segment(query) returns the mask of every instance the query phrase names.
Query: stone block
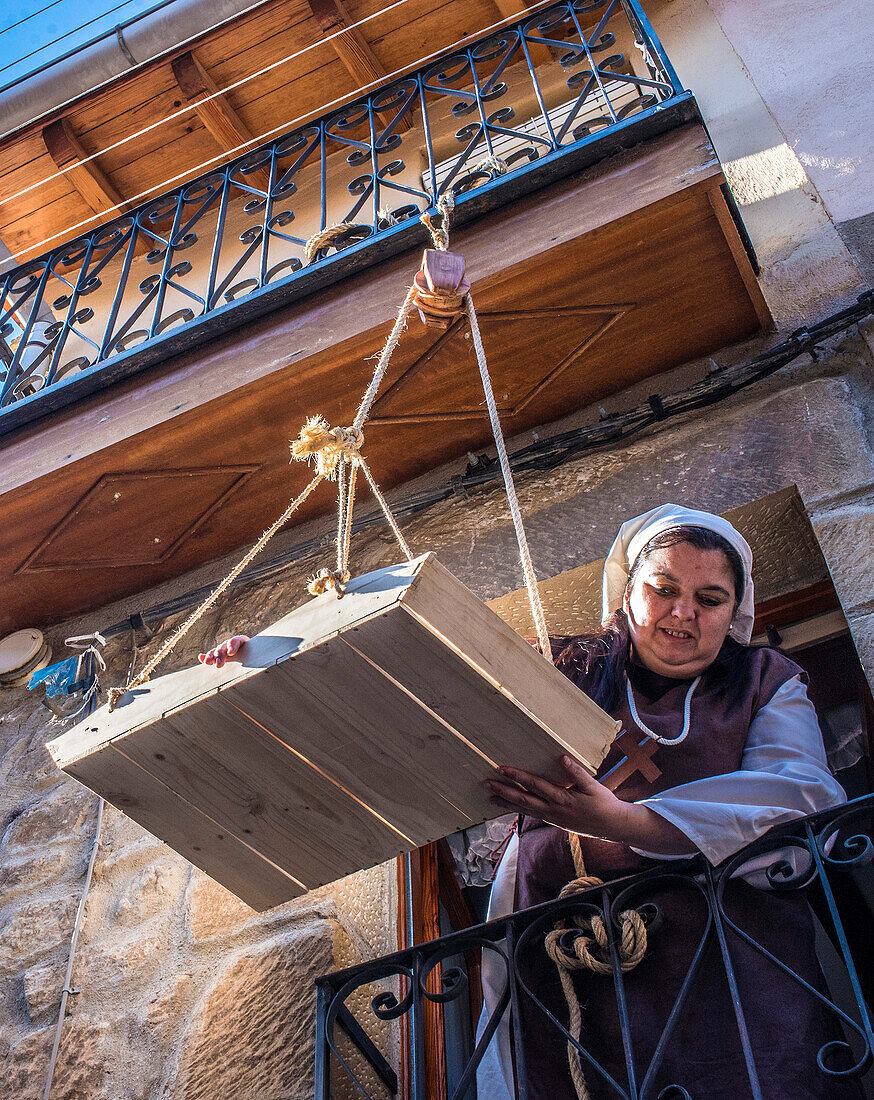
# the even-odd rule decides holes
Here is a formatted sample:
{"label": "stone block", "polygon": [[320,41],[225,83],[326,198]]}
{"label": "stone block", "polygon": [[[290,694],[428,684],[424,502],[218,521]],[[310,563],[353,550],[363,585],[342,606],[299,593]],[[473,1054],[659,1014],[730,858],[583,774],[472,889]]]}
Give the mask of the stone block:
{"label": "stone block", "polygon": [[35,1021],[50,1012],[57,1013],[61,997],[65,972],[64,965],[58,964],[41,964],[31,967],[23,973],[22,978],[24,998],[30,1020]]}
{"label": "stone block", "polygon": [[257,913],[216,882],[201,872],[194,872],[187,892],[188,922],[191,939],[195,942],[229,934],[238,930],[257,917]]}
{"label": "stone block", "polygon": [[141,989],[144,982],[148,981],[156,971],[160,972],[166,964],[167,942],[161,934],[147,934],[139,928],[132,932],[120,935],[108,935],[104,933],[95,943],[90,943],[80,952],[82,963],[99,983],[108,987],[126,983],[133,988]]}
{"label": "stone block", "polygon": [[874,587],[871,564],[874,559],[874,508],[861,507],[836,513],[820,515],[813,513],[811,520],[845,613],[861,607],[868,609],[874,599]]}
{"label": "stone block", "polygon": [[189,972],[181,972],[171,976],[149,1003],[146,1016],[149,1028],[158,1034],[162,1042],[168,1042],[177,1034],[188,1014],[188,1010],[195,988],[195,982],[193,974]]}
{"label": "stone block", "polygon": [[[61,1048],[52,1089],[52,1097],[65,1100],[120,1100],[108,1087],[107,1041],[113,1031],[110,1022],[93,1020],[83,1017],[72,1017],[65,1022]],[[46,1075],[55,1027],[50,1025],[25,1036],[12,1046],[5,1060],[3,1084],[5,1096],[19,1100],[41,1100],[46,1082]]]}
{"label": "stone block", "polygon": [[189,872],[189,866],[182,858],[168,857],[144,867],[129,883],[117,904],[114,916],[118,924],[128,927],[140,924],[165,911],[179,900],[184,891]]}
{"label": "stone block", "polygon": [[65,788],[54,798],[35,804],[16,816],[8,826],[3,837],[3,846],[8,852],[17,848],[37,847],[79,836],[87,820],[95,813],[97,802],[96,796],[81,789],[73,793]]}
{"label": "stone block", "polygon": [[6,906],[1,912],[6,919],[0,930],[0,966],[6,967],[26,965],[28,961],[55,949],[69,941],[71,935],[79,899],[77,895],[68,895],[58,899],[41,899],[7,911]]}
{"label": "stone block", "polygon": [[361,961],[393,953],[398,949],[396,924],[397,898],[396,891],[397,873],[395,861],[391,861],[340,880],[330,888],[337,917],[357,955],[337,960],[338,969]]}
{"label": "stone block", "polygon": [[860,613],[855,614],[850,612],[847,617],[853,641],[858,653],[861,664],[865,672],[870,686],[874,689],[874,612]]}
{"label": "stone block", "polygon": [[50,884],[55,884],[70,870],[76,854],[67,847],[37,851],[14,861],[5,862],[0,868],[0,893],[4,906],[10,903],[16,895],[26,893],[32,896],[37,887]]}
{"label": "stone block", "polygon": [[331,922],[317,921],[295,926],[253,948],[232,955],[204,997],[192,1022],[182,1050],[177,1088],[173,1095],[188,1100],[311,1100],[313,1088],[314,1022],[315,996],[312,980],[333,967]]}

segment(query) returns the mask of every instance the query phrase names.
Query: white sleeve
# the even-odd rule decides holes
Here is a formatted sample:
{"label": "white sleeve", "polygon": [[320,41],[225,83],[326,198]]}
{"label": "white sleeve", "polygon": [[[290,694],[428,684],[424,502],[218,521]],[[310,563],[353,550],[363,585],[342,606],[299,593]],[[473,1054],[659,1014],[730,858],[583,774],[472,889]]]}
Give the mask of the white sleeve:
{"label": "white sleeve", "polygon": [[[680,785],[640,801],[681,830],[711,862],[717,865],[773,826],[846,802],[846,795],[828,769],[816,713],[800,677],[796,676],[782,685],[751,723],[739,770]],[[635,849],[639,854],[662,860],[664,856]]]}

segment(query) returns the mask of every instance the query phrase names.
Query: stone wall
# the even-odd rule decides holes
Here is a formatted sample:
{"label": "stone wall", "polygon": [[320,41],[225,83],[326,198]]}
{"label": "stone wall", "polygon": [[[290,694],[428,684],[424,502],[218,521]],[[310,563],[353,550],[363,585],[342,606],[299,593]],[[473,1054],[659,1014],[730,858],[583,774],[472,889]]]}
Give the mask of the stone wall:
{"label": "stone wall", "polygon": [[[145,1100],[164,1095],[192,1098],[271,1097],[302,1100],[312,1094],[314,1000],[312,978],[319,973],[395,949],[393,877],[380,868],[259,915],[113,808],[107,806],[82,929],[65,1029],[53,1096],[85,1100]],[[95,833],[98,800],[93,794],[56,771],[43,745],[62,730],[24,689],[5,691],[0,739],[0,1094],[22,1100],[42,1097],[75,914]],[[231,598],[166,667],[183,664],[227,630],[226,621],[244,618],[256,628],[279,616],[289,597],[288,585],[282,584]],[[105,684],[123,681],[129,662],[127,637],[108,645]],[[50,634],[57,653],[63,652],[64,628]]]}

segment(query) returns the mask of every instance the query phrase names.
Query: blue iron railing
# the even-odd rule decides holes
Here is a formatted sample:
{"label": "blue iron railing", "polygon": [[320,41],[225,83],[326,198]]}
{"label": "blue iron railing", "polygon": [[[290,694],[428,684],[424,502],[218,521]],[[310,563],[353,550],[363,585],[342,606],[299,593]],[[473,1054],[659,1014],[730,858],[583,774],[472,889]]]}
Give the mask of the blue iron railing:
{"label": "blue iron railing", "polygon": [[[873,855],[874,794],[775,829],[715,869],[702,857],[677,861],[427,943],[317,980],[316,1100],[337,1096],[389,1097],[400,1095],[399,1064],[409,1067],[405,1094],[415,1100],[439,1100],[425,1076],[425,1018],[430,1002],[446,1013],[468,1001],[471,953],[488,955],[502,974],[503,990],[488,1019],[480,1022],[480,1043],[456,1024],[447,1030],[447,1098],[473,1100],[476,1095],[476,1072],[492,1034],[508,1018],[513,1029],[518,1098],[526,1100],[525,1040],[520,1021],[526,1010],[536,1030],[554,1033],[555,1061],[566,1067],[567,1040],[573,1040],[584,1072],[596,1095],[627,1100],[703,1100],[709,1093],[680,1080],[658,1080],[667,1050],[678,1041],[679,1026],[705,959],[730,992],[732,1027],[737,1033],[737,1074],[749,1085],[737,1093],[758,1100],[788,1100],[765,1087],[774,1051],[762,1053],[749,1036],[750,1003],[737,967],[740,954],[760,968],[760,987],[787,981],[834,1024],[837,1036],[818,1049],[807,1049],[788,1018],[782,1022],[787,1052],[823,1083],[809,1095],[843,1095],[846,1082],[870,1077],[874,1044],[871,1009],[874,992],[874,880],[869,867]],[[613,1077],[588,1048],[585,1023],[578,1043],[568,1032],[568,1014],[550,1010],[530,987],[532,973],[548,972],[558,990],[558,980],[543,937],[561,920],[566,927],[561,947],[573,956],[573,939],[590,934],[592,916],[603,920],[609,943],[602,955],[608,972],[592,980],[612,983],[607,992],[621,1030],[622,1049],[613,1053],[625,1070]],[[671,936],[672,917],[663,915],[673,899],[685,909],[700,909],[699,930],[689,947],[675,997],[664,996],[654,1047],[651,1032],[643,1044],[629,1004],[617,941],[623,912],[633,906],[643,915],[650,937]],[[775,905],[796,905],[802,891],[822,923],[821,956],[829,986],[818,989],[756,938],[725,899],[733,874],[752,860]],[[705,1018],[694,1022],[699,1029],[720,1025]]]}
{"label": "blue iron railing", "polygon": [[[447,191],[456,197],[455,221],[462,222],[641,141],[698,117],[693,97],[684,92],[637,0],[570,0],[547,8],[252,151],[4,275],[0,287],[0,432],[10,430],[158,361],[185,350],[378,261],[426,240],[417,218]],[[329,243],[307,255],[307,241],[332,224],[340,226]]]}

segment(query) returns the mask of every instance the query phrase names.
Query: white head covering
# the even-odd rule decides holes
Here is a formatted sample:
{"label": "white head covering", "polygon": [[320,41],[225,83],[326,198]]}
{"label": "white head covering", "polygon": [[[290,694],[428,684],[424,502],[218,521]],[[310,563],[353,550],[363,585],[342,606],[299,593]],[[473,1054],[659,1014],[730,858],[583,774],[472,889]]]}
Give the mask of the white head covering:
{"label": "white head covering", "polygon": [[675,528],[693,526],[706,528],[722,536],[739,554],[744,567],[745,585],[743,598],[735,614],[729,634],[740,643],[748,644],[752,635],[754,616],[754,591],[752,577],[752,552],[746,540],[727,520],[711,513],[690,509],[674,504],[664,504],[622,524],[605,562],[602,583],[602,619],[606,619],[622,605],[630,571],[641,550],[658,534]]}

